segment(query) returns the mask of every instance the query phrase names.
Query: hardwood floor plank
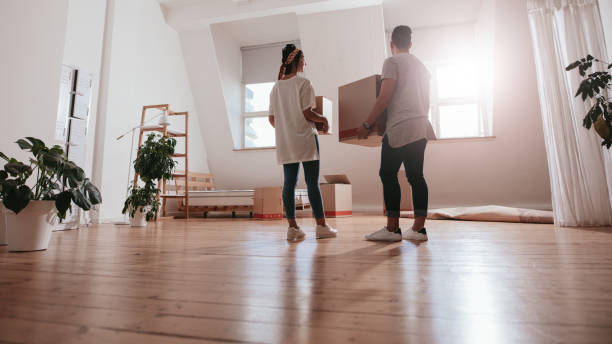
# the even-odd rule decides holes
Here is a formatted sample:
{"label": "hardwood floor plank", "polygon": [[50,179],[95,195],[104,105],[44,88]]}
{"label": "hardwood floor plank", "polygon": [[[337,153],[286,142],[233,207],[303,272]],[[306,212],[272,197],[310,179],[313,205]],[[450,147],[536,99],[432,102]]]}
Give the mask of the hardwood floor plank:
{"label": "hardwood floor plank", "polygon": [[282,221],[258,221],[247,219],[165,220],[150,224],[146,229],[102,225],[75,231],[55,232],[48,251],[13,254],[0,247],[0,341],[19,343],[122,343],[193,343],[197,342],[276,343],[357,343],[448,342],[452,343],[579,342],[607,343],[612,331],[612,228],[572,229],[541,225],[439,221],[429,221],[430,242],[417,245],[412,243],[377,244],[363,241],[363,235],[380,225],[382,217],[356,216],[329,221],[341,231],[338,238],[318,241],[312,238],[312,219],[300,219],[309,237],[303,242],[289,243],[284,240],[286,227]]}

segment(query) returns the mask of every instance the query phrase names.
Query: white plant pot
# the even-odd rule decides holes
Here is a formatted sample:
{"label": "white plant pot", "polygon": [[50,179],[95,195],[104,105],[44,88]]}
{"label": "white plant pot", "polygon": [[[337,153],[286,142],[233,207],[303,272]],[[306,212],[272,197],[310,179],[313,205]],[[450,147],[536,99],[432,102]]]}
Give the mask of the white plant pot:
{"label": "white plant pot", "polygon": [[6,212],[7,212],[5,207],[1,202],[0,205],[0,246],[8,245],[7,244],[7,216]]}
{"label": "white plant pot", "polygon": [[131,208],[127,210],[130,212],[130,223],[131,227],[145,227],[147,226],[146,215],[146,209],[143,213],[142,211],[142,207],[139,207],[136,211],[133,218],[131,215]]}
{"label": "white plant pot", "polygon": [[7,219],[7,231],[8,247],[10,252],[44,250],[48,248],[54,222],[57,217],[54,201],[30,201],[27,207],[17,214],[9,210],[6,211]]}

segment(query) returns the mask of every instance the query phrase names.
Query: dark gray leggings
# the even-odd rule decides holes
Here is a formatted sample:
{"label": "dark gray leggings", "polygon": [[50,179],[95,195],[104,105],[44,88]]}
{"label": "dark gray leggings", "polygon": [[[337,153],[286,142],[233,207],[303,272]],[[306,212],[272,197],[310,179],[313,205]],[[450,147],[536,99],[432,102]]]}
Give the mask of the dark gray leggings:
{"label": "dark gray leggings", "polygon": [[389,145],[387,136],[384,136],[381,154],[381,162],[379,174],[383,185],[384,198],[387,217],[400,217],[400,212],[401,190],[398,179],[398,171],[403,162],[408,181],[412,189],[412,194],[415,216],[427,216],[428,202],[428,187],[423,174],[424,156],[427,140],[423,139],[398,148],[393,148]]}

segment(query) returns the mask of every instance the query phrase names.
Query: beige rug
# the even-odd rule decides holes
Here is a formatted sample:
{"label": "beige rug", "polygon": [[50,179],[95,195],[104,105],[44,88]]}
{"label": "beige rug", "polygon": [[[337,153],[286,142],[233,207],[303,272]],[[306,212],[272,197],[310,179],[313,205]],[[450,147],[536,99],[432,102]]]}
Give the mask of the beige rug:
{"label": "beige rug", "polygon": [[[504,222],[527,223],[552,224],[554,223],[552,211],[546,211],[499,206],[491,205],[486,206],[466,207],[435,209],[428,212],[428,219],[442,220],[446,219],[451,220],[484,221],[482,222]],[[410,218],[414,217],[413,211],[403,211],[400,216]]]}

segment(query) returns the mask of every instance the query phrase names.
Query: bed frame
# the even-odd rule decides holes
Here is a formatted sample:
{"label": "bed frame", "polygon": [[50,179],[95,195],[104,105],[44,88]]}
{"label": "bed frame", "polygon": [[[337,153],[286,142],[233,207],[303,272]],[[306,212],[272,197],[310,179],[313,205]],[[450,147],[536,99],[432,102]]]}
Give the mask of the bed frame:
{"label": "bed frame", "polygon": [[[190,201],[189,206],[189,214],[203,214],[204,218],[208,217],[209,212],[231,212],[232,217],[236,217],[236,213],[241,212],[248,212],[250,217],[253,218],[253,204],[254,190],[216,190],[214,184],[214,178],[212,174],[196,173],[190,171],[188,176],[189,194]],[[167,193],[180,195],[185,193],[185,183],[183,179],[169,181],[166,186]],[[296,189],[296,207],[299,211],[310,207],[306,190]],[[178,211],[185,213],[185,205],[184,201],[178,200]],[[179,215],[174,218],[182,218]],[[162,213],[165,215],[165,208]]]}

